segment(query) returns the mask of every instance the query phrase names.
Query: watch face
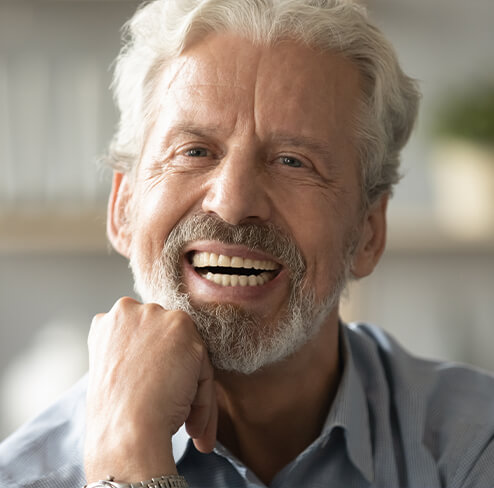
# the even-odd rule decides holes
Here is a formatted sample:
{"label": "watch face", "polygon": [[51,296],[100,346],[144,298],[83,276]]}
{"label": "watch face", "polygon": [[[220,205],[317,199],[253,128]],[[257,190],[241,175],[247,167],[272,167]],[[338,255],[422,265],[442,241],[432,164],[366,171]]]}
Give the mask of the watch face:
{"label": "watch face", "polygon": [[121,484],[103,480],[99,480],[101,481],[94,482],[87,485],[83,488],[118,488],[122,486],[128,486]]}

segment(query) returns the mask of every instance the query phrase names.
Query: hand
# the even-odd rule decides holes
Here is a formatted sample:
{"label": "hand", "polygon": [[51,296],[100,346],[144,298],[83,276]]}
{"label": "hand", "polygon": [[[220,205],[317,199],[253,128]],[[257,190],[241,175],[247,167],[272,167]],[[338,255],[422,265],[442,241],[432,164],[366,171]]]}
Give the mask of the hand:
{"label": "hand", "polygon": [[157,304],[142,304],[130,298],[119,299],[108,314],[100,314],[94,318],[89,335],[89,380],[87,398],[87,420],[85,446],[85,468],[88,482],[104,479],[109,474],[120,480],[134,482],[165,474],[176,474],[176,467],[172,457],[171,438],[185,422],[188,434],[194,439],[195,446],[202,452],[210,452],[216,443],[217,409],[213,370],[209,361],[206,349],[191,319],[185,312],[167,311]]}

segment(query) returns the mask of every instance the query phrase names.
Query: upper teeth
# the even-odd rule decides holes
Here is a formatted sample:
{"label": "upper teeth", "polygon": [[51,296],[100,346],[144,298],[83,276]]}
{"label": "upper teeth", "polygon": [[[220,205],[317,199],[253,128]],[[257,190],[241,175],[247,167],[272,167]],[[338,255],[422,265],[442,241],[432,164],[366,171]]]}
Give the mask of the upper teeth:
{"label": "upper teeth", "polygon": [[221,267],[242,268],[264,270],[274,270],[278,269],[279,265],[273,261],[265,260],[255,260],[248,258],[244,258],[236,256],[231,257],[220,254],[205,252],[198,252],[193,255],[192,264],[196,267]]}

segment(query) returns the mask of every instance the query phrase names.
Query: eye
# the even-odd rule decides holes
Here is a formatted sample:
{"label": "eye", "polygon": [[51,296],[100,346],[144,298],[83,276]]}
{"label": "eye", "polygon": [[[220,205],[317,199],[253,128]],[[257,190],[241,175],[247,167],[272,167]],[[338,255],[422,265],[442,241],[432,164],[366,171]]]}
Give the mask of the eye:
{"label": "eye", "polygon": [[303,164],[299,159],[289,156],[282,156],[281,155],[280,160],[283,165],[291,167],[298,168],[303,166]]}
{"label": "eye", "polygon": [[206,157],[209,155],[209,151],[205,148],[197,147],[198,148],[193,148],[189,149],[184,153],[186,156],[195,158]]}

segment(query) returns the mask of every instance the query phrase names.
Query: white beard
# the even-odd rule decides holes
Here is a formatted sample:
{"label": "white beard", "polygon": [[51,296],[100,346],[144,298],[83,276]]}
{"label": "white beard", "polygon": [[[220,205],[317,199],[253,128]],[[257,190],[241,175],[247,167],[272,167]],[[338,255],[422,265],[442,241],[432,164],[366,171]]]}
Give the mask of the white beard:
{"label": "white beard", "polygon": [[[291,239],[271,224],[238,226],[232,226],[214,217],[199,214],[181,221],[172,231],[159,258],[152,264],[151,269],[142,270],[135,245],[131,247],[130,265],[133,272],[136,291],[146,303],[157,303],[168,310],[183,310],[191,316],[209,352],[211,363],[217,369],[249,374],[263,367],[285,359],[299,349],[318,333],[324,320],[337,304],[349,276],[350,262],[349,256],[343,257],[341,267],[326,298],[320,302],[316,302],[314,290],[309,289],[305,281],[305,267],[301,254]],[[234,244],[241,244],[267,252],[284,264],[291,273],[291,289],[289,299],[279,319],[274,322],[263,321],[255,314],[235,305],[223,304],[192,305],[188,294],[182,291],[183,286],[180,266],[183,246],[192,240],[211,239]]]}

